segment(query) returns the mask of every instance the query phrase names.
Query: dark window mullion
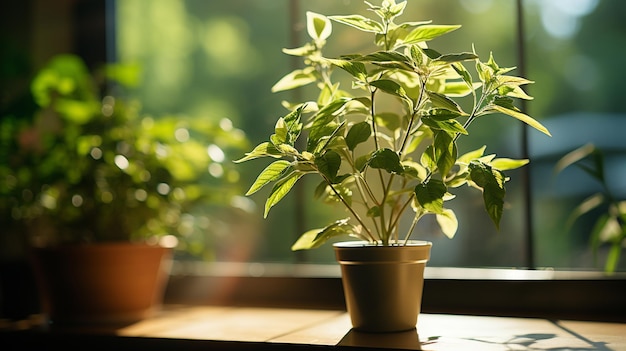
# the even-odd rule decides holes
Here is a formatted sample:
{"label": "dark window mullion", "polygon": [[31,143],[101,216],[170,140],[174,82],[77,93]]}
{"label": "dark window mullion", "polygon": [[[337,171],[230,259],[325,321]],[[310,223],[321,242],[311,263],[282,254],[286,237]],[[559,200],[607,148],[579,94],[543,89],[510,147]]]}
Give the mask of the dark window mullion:
{"label": "dark window mullion", "polygon": [[[523,193],[523,209],[524,213],[522,218],[524,219],[522,232],[524,236],[526,249],[525,256],[525,263],[528,269],[536,269],[534,253],[534,232],[533,234],[534,221],[532,207],[533,193],[532,195],[531,162],[521,169],[521,178]],[[523,0],[516,0],[517,34],[517,57],[519,76],[526,77],[525,33],[523,4]],[[521,140],[521,146],[522,154],[520,158],[529,159],[528,130],[528,126],[522,123]],[[521,99],[519,108],[524,112],[527,110],[527,105],[526,100]]]}

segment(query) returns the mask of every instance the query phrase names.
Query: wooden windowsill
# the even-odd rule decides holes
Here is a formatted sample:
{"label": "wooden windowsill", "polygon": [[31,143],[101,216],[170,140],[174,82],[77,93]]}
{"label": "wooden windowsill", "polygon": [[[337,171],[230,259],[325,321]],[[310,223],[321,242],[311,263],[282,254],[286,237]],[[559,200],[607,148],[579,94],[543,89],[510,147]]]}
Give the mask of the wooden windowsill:
{"label": "wooden windowsill", "polygon": [[440,314],[420,314],[417,329],[401,333],[371,334],[352,331],[348,314],[338,310],[323,310],[212,306],[167,306],[153,317],[120,328],[54,328],[47,330],[0,332],[1,345],[19,344],[21,349],[36,349],[41,346],[52,347],[78,343],[88,349],[105,349],[113,347],[118,350],[148,347],[153,350],[178,349],[225,349],[230,350],[305,349],[358,349],[464,350],[626,350],[626,323],[618,323],[479,316]]}

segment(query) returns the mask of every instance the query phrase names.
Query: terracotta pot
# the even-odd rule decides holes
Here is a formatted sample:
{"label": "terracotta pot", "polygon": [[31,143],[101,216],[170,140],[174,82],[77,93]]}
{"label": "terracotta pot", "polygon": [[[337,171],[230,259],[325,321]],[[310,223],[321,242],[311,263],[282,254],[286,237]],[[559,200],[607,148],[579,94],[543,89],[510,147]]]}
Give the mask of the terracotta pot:
{"label": "terracotta pot", "polygon": [[394,332],[415,329],[421,306],[424,268],[430,256],[431,243],[423,241],[409,241],[406,246],[377,246],[362,242],[346,242],[334,244],[336,257],[341,267],[343,285],[347,308],[350,315],[353,327],[356,331],[377,332]]}
{"label": "terracotta pot", "polygon": [[91,323],[130,323],[147,317],[160,307],[168,272],[171,250],[163,247],[126,243],[103,243],[101,244],[62,246],[53,248],[38,248],[33,250],[32,260],[36,278],[39,286],[42,309],[52,323],[58,324]]}

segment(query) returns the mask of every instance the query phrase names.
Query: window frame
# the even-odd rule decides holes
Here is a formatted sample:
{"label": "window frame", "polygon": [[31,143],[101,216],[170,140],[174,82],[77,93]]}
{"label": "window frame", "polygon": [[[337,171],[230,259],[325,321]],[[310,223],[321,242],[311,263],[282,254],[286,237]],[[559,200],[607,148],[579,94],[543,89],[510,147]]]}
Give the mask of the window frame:
{"label": "window frame", "polygon": [[[610,276],[600,272],[585,272],[542,270],[534,269],[532,226],[527,227],[527,261],[529,269],[503,269],[427,267],[422,312],[504,316],[556,318],[626,322],[626,299],[622,296],[626,288],[626,273],[617,273]],[[173,270],[167,286],[164,303],[169,304],[219,304],[223,305],[331,309],[346,309],[338,266],[296,263],[287,265],[264,263],[238,263],[174,262]],[[106,11],[112,11],[114,0],[100,0],[89,8],[89,18],[100,17],[97,28],[88,28],[89,35],[78,37],[78,33],[86,33],[87,21],[81,21],[80,0],[75,3],[74,39],[83,43],[95,43],[99,40],[108,44],[106,52],[100,51],[94,57],[92,49],[87,45],[75,45],[77,54],[88,57],[88,65],[106,61],[111,58],[112,45],[106,30],[116,22],[106,16]],[[523,31],[518,31],[520,70],[524,70]],[[518,8],[518,26],[523,24],[522,0],[516,0]],[[527,219],[531,220],[531,193],[527,192]],[[530,188],[529,169],[522,180],[526,189]],[[522,138],[525,145],[527,137],[525,131]],[[526,155],[528,147],[523,145]]]}

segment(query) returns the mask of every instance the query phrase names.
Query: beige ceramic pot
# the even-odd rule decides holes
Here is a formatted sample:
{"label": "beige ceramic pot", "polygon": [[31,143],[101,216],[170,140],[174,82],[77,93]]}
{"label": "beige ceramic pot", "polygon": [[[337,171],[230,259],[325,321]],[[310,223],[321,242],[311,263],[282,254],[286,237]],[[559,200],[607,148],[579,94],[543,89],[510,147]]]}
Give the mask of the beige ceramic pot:
{"label": "beige ceramic pot", "polygon": [[406,246],[377,246],[362,242],[346,242],[334,244],[336,257],[341,266],[342,280],[347,308],[350,315],[353,327],[356,331],[377,332],[394,332],[415,329],[420,311],[424,278],[424,268],[430,256],[431,243],[423,241],[409,241]]}
{"label": "beige ceramic pot", "polygon": [[40,297],[43,313],[55,324],[112,323],[129,323],[147,317],[160,307],[168,274],[168,268],[171,255],[171,249],[158,246],[126,243],[105,243],[99,244],[63,246],[52,248],[39,248],[33,250],[33,265],[40,292]]}

